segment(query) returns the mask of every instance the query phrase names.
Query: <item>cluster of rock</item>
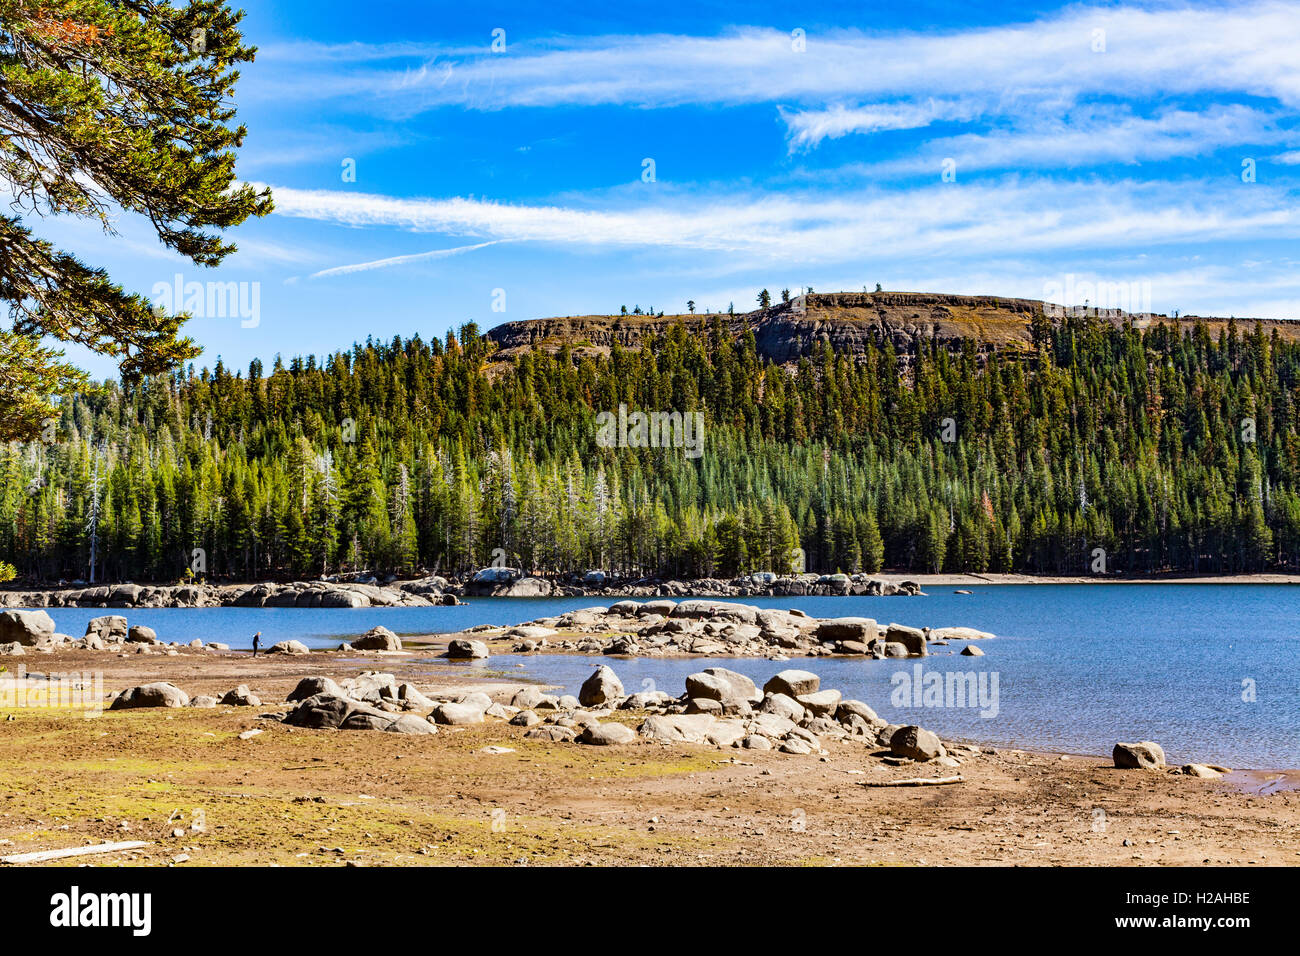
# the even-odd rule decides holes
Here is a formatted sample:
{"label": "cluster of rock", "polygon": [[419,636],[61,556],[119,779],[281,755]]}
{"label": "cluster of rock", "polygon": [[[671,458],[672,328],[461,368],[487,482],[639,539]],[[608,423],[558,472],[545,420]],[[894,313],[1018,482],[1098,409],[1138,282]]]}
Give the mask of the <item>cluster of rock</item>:
{"label": "cluster of rock", "polygon": [[200,695],[192,698],[184,691],[172,683],[162,681],[127,688],[113,698],[109,709],[113,710],[158,707],[181,707],[214,708],[218,706],[262,706],[260,698],[252,693],[248,685],[241,684],[219,697]]}
{"label": "cluster of rock", "polygon": [[619,579],[598,570],[563,576],[556,580],[526,574],[521,569],[492,567],[476,571],[460,588],[465,595],[502,597],[591,596],[620,597],[716,597],[795,596],[920,596],[923,592],[915,581],[895,583],[861,574],[812,574],[778,575],[767,571],[729,579],[664,580],[652,578]]}
{"label": "cluster of rock", "polygon": [[[88,622],[84,636],[79,639],[55,632],[54,620],[43,610],[0,610],[0,656],[20,656],[29,652],[50,653],[62,649],[79,649],[121,652],[129,650],[139,653],[178,653],[179,644],[165,644],[152,628],[142,625],[129,625],[125,616],[112,615],[95,618]],[[227,644],[212,642],[206,645],[196,638],[185,647],[217,652],[230,650]]]}
{"label": "cluster of rock", "polygon": [[0,591],[0,607],[30,607],[185,608],[226,606],[245,607],[349,608],[450,605],[460,604],[458,596],[529,597],[651,597],[862,596],[922,595],[919,584],[909,581],[895,583],[861,574],[810,574],[777,575],[766,571],[730,579],[699,579],[619,578],[600,571],[545,577],[528,574],[519,569],[488,567],[458,579],[432,575],[402,582],[392,575],[381,581],[373,577],[335,578],[284,583],[143,585],[131,583],[85,586],[79,582],[52,590]]}
{"label": "cluster of rock", "polygon": [[124,584],[27,592],[11,591],[0,592],[0,607],[38,607],[183,608],[227,606],[250,607],[355,608],[405,606],[429,606],[459,603],[446,578],[429,577],[416,580],[381,585],[372,580],[352,581],[321,580],[281,584],[266,582],[250,585],[213,585],[191,584],[171,586]]}
{"label": "cluster of rock", "polygon": [[[706,600],[629,602],[620,601],[607,608],[598,606],[573,611],[510,628],[479,626],[469,632],[511,640],[514,653],[550,650],[634,656],[706,655],[782,657],[845,654],[884,658],[927,656],[930,646],[992,638],[993,634],[964,627],[919,628],[893,623],[882,625],[866,617],[812,618],[800,611],[760,608],[750,605]],[[969,646],[961,653],[982,654],[980,648]]]}
{"label": "cluster of rock", "polygon": [[[870,748],[888,747],[892,762],[935,761],[946,767],[960,764],[935,734],[919,727],[891,725],[861,701],[843,699],[840,691],[820,689],[820,677],[807,671],[785,670],[768,679],[761,692],[747,676],[722,668],[708,668],[687,678],[685,691],[678,699],[658,690],[627,694],[613,669],[602,665],[583,683],[578,696],[549,694],[535,685],[518,690],[507,705],[479,691],[430,699],[410,683],[400,683],[390,674],[371,672],[338,683],[327,677],[303,678],[288,699],[297,705],[285,714],[271,714],[290,726],[314,729],[365,730],[428,734],[443,726],[470,726],[496,719],[525,729],[525,739],[607,746],[638,742],[687,743],[797,754],[823,754],[827,741],[858,742]],[[636,726],[615,717],[636,712],[644,715]],[[979,753],[978,749],[957,745],[955,751],[968,755]]]}
{"label": "cluster of rock", "polygon": [[392,674],[369,671],[357,677],[337,682],[327,677],[303,677],[287,700],[297,705],[287,713],[274,715],[290,726],[314,729],[375,730],[408,734],[436,734],[439,725],[463,725],[481,723],[490,716],[504,719],[513,715],[514,711],[494,702],[485,694],[478,692],[435,699],[427,696],[411,683],[398,681]]}
{"label": "cluster of rock", "polygon": [[1218,779],[1232,770],[1218,765],[1195,763],[1184,764],[1180,767],[1167,767],[1165,751],[1160,744],[1152,741],[1143,741],[1134,743],[1119,742],[1115,744],[1112,754],[1114,766],[1119,769],[1136,769],[1165,771],[1208,779]]}

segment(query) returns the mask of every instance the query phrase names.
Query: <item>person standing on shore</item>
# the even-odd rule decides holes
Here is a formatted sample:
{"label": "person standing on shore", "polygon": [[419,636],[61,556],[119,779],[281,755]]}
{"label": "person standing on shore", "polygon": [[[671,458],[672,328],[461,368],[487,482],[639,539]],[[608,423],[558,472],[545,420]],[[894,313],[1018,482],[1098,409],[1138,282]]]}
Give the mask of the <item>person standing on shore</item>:
{"label": "person standing on shore", "polygon": [[256,657],[260,648],[260,643],[261,632],[259,631],[254,635],[252,645],[254,658]]}

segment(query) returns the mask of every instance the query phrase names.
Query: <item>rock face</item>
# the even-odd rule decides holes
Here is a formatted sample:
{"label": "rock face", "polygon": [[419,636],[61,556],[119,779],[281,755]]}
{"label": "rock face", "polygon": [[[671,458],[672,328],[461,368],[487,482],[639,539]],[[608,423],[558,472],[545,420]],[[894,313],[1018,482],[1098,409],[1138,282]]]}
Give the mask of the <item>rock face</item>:
{"label": "rock face", "polygon": [[190,699],[186,693],[169,682],[157,682],[128,688],[116,697],[110,705],[110,710],[150,707],[184,707],[189,705]]}
{"label": "rock face", "polygon": [[585,707],[610,706],[625,696],[623,685],[613,670],[607,666],[602,665],[583,682],[578,697],[580,704]]}
{"label": "rock face", "polygon": [[357,650],[399,651],[403,648],[400,638],[393,632],[387,628],[381,625],[372,628],[363,635],[351,641],[352,647]]}
{"label": "rock face", "polygon": [[0,613],[0,643],[15,643],[26,646],[32,646],[52,640],[55,628],[53,620],[45,611],[39,610],[26,611],[20,610],[6,610]]}
{"label": "rock face", "polygon": [[892,734],[889,744],[891,753],[896,756],[905,757],[919,761],[926,761],[944,756],[945,751],[939,739],[934,733],[914,725],[900,727]]}
{"label": "rock face", "polygon": [[1113,750],[1114,767],[1124,769],[1159,769],[1165,766],[1165,753],[1160,745],[1150,740],[1136,743],[1116,743]]}

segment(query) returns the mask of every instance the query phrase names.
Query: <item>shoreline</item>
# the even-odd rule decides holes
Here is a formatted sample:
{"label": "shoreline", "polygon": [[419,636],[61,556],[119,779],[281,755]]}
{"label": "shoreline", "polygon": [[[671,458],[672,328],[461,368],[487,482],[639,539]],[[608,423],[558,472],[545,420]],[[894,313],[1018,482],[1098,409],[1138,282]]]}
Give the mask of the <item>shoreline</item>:
{"label": "shoreline", "polygon": [[[148,846],[103,859],[152,865],[414,865],[460,863],[503,865],[949,864],[960,865],[1289,865],[1300,859],[1300,771],[1241,771],[1216,781],[1165,771],[1116,770],[1105,757],[1002,747],[954,748],[960,768],[934,768],[926,762],[892,766],[873,745],[824,738],[823,753],[802,754],[648,740],[623,747],[528,738],[526,728],[498,720],[448,728],[430,736],[293,727],[261,714],[277,709],[304,674],[341,680],[378,669],[436,696],[484,692],[504,702],[524,683],[505,674],[511,660],[490,677],[458,671],[437,675],[418,655],[360,652],[261,657],[178,648],[179,653],[104,655],[62,648],[40,665],[50,671],[102,666],[105,691],[165,679],[193,694],[219,695],[236,684],[248,683],[263,705],[113,710],[92,720],[67,709],[15,708],[0,743],[0,776],[16,798],[0,825],[5,854],[96,842],[141,838]],[[917,776],[960,775],[956,786],[910,788],[896,784]],[[206,828],[166,815],[173,807],[203,808]],[[614,710],[600,720],[636,724],[644,713]]]}
{"label": "shoreline", "polygon": [[671,580],[612,586],[580,585],[538,577],[518,577],[509,584],[485,588],[472,582],[458,583],[439,578],[394,579],[383,582],[316,581],[139,585],[132,583],[29,589],[10,584],[0,590],[0,610],[70,607],[115,609],[236,607],[293,610],[304,609],[458,606],[476,598],[583,599],[594,601],[669,598],[732,599],[834,597],[926,597],[931,590],[1013,586],[1083,586],[1126,585],[1269,586],[1300,585],[1300,574],[1276,572],[1218,575],[1172,572],[1147,575],[1058,575],[946,573],[914,574],[886,572],[872,575],[792,576],[758,582],[745,577],[727,582],[710,579]]}

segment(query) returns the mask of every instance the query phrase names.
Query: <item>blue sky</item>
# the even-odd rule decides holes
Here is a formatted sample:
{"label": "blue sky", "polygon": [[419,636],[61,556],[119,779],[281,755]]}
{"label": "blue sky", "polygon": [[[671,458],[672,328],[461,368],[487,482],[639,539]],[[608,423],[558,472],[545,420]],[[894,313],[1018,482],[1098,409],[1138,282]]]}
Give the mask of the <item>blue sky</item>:
{"label": "blue sky", "polygon": [[[440,335],[456,325],[651,307],[664,311],[749,309],[759,289],[895,289],[1012,295],[1171,311],[1300,318],[1300,1],[1227,4],[732,4],[446,4],[257,0],[243,24],[259,58],[244,69],[236,101],[249,134],[238,168],[241,178],[273,187],[278,211],[235,232],[241,251],[216,270],[200,270],[163,251],[142,223],[122,218],[115,238],[69,220],[37,224],[38,230],[146,295],[175,279],[258,284],[257,324],[233,316],[198,315],[187,329],[206,348],[201,364],[329,352],[370,336]],[[98,375],[112,374],[111,364],[70,352]]]}

